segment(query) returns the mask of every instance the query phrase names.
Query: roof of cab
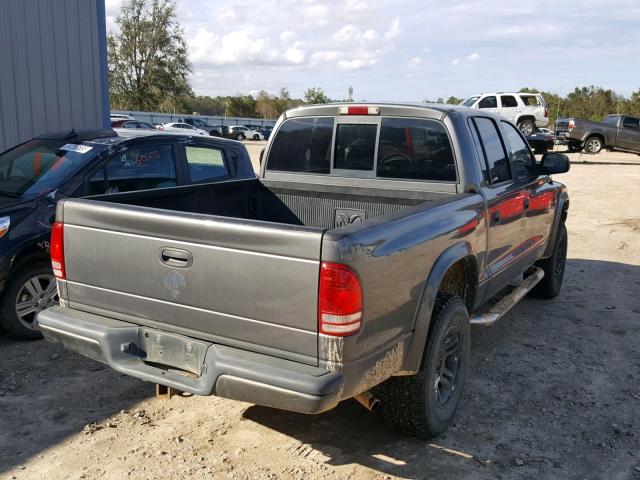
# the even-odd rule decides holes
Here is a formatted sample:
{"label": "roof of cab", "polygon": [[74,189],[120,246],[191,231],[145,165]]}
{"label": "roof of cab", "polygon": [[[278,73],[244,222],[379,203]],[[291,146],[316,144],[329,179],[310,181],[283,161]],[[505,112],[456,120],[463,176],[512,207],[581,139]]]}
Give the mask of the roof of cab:
{"label": "roof of cab", "polygon": [[408,116],[415,116],[440,119],[452,112],[473,113],[472,109],[458,105],[434,103],[398,103],[376,102],[347,102],[343,103],[333,103],[302,106],[286,111],[284,118],[311,116],[339,116],[338,107],[356,107],[360,106],[375,107],[379,107],[379,116],[387,115]]}

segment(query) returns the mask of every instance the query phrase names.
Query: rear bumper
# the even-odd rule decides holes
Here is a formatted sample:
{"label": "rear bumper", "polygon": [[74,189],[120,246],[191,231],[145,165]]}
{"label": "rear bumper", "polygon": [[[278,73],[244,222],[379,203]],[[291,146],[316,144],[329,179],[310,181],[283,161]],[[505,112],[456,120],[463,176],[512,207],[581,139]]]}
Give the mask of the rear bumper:
{"label": "rear bumper", "polygon": [[315,367],[235,348],[203,341],[108,318],[64,307],[54,307],[40,313],[37,318],[38,325],[47,340],[60,344],[70,350],[108,365],[118,372],[144,380],[198,395],[215,395],[236,400],[303,413],[319,413],[335,407],[340,400],[344,381],[341,372],[332,372]]}

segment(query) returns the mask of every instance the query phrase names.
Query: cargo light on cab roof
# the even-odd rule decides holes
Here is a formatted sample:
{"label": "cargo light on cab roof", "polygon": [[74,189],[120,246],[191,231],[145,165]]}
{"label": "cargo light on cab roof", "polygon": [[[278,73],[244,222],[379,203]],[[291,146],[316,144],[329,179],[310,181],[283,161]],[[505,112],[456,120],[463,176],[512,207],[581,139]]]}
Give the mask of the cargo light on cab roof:
{"label": "cargo light on cab roof", "polygon": [[338,108],[338,115],[379,115],[380,113],[379,107],[368,106],[342,106]]}

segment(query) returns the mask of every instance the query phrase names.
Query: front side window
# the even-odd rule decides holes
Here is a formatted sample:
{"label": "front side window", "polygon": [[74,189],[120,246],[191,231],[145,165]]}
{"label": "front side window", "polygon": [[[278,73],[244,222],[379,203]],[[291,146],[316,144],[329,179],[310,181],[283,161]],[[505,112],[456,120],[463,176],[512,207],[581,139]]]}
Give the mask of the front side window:
{"label": "front side window", "polygon": [[462,105],[466,107],[472,107],[478,99],[480,97],[476,96],[473,96],[468,98],[462,102]]}
{"label": "front side window", "polygon": [[506,138],[511,155],[511,169],[515,178],[520,179],[525,179],[537,176],[535,160],[523,138],[518,130],[508,122],[502,122],[503,129],[505,130]]}
{"label": "front side window", "polygon": [[489,96],[480,100],[479,105],[478,103],[478,108],[482,109],[487,108],[497,108],[497,100],[495,96]]}
{"label": "front side window", "polygon": [[378,152],[377,171],[377,177],[409,179],[413,180],[456,181],[455,163],[450,141],[443,124],[435,120],[385,118],[382,122]]}
{"label": "front side window", "polygon": [[474,121],[489,171],[490,182],[493,184],[500,183],[511,179],[511,174],[509,166],[509,161],[496,125],[493,120],[483,117],[475,117]]}
{"label": "front side window", "polygon": [[518,107],[517,99],[513,96],[507,95],[502,95],[501,98],[502,107],[505,108],[513,108]]}
{"label": "front side window", "polygon": [[185,151],[190,174],[192,182],[199,182],[208,181],[229,176],[229,173],[225,165],[222,150],[215,148],[186,146]]}
{"label": "front side window", "polygon": [[177,185],[173,147],[169,143],[159,145],[151,145],[135,148],[118,153],[99,169],[89,180],[89,195],[94,195],[106,193],[114,193],[148,189],[171,187]]}
{"label": "front side window", "polygon": [[636,130],[640,129],[640,127],[639,123],[640,123],[639,119],[627,117],[625,117],[623,121],[623,126],[624,128],[628,128]]}
{"label": "front side window", "polygon": [[289,119],[282,124],[274,138],[274,142],[269,151],[267,169],[276,171],[321,174],[330,174],[330,160],[334,121],[333,117],[305,117]]}
{"label": "front side window", "polygon": [[336,141],[334,157],[334,169],[360,170],[367,171],[373,170],[377,125],[373,124],[338,124],[336,132]]}

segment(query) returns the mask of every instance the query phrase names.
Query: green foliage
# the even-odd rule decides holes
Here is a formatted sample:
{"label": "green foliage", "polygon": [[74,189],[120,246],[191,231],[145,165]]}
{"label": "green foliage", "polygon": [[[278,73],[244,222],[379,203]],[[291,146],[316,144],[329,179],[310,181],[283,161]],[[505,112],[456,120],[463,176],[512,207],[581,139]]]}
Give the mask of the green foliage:
{"label": "green foliage", "polygon": [[187,78],[190,71],[190,64],[183,29],[175,19],[175,0],[125,0],[122,5],[121,12],[116,21],[120,32],[108,36],[108,57],[110,100],[113,109],[142,110],[179,111],[183,109],[185,99],[193,94]]}
{"label": "green foliage", "polygon": [[314,87],[306,90],[304,97],[304,101],[309,104],[323,104],[328,103],[331,101],[320,87]]}

